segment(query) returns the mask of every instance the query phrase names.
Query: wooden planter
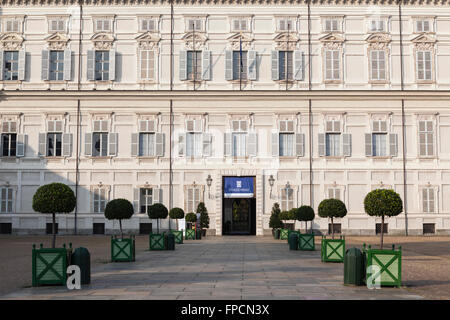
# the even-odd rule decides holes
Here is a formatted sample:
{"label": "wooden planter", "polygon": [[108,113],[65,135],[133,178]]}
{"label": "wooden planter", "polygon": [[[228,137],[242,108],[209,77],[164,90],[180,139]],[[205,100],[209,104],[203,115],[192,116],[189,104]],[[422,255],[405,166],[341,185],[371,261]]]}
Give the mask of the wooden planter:
{"label": "wooden planter", "polygon": [[165,242],[165,238],[164,234],[150,234],[149,237],[149,244],[150,250],[164,250],[166,249]]}
{"label": "wooden planter", "polygon": [[42,243],[38,250],[33,243],[32,256],[32,286],[34,287],[42,285],[66,285],[67,279],[67,268],[70,263],[72,251],[72,243],[69,244],[69,249],[67,249],[65,244],[63,244],[63,248],[43,248]]}
{"label": "wooden planter", "polygon": [[195,230],[193,229],[186,229],[185,232],[185,240],[195,240],[196,238]]}
{"label": "wooden planter", "polygon": [[344,262],[345,252],[345,239],[342,235],[339,239],[327,239],[324,237],[322,237],[321,248],[321,262]]}
{"label": "wooden planter", "polygon": [[280,240],[286,240],[288,239],[288,235],[289,231],[288,229],[280,229]]}
{"label": "wooden planter", "polygon": [[178,244],[182,244],[183,242],[183,233],[182,231],[178,231],[172,230],[171,233],[174,234],[175,238],[175,243]]}
{"label": "wooden planter", "polygon": [[130,262],[135,261],[135,238],[133,235],[129,238],[120,238],[112,236],[111,239],[111,262]]}
{"label": "wooden planter", "polygon": [[314,234],[303,234],[299,233],[298,248],[299,250],[308,251],[314,251],[315,249],[315,241]]}
{"label": "wooden planter", "polygon": [[371,281],[371,285],[375,285],[379,281],[380,286],[394,286],[401,287],[401,264],[402,256],[401,245],[396,251],[394,244],[390,250],[371,249],[370,244],[367,249],[365,243],[363,246],[363,251],[366,256],[366,284]]}

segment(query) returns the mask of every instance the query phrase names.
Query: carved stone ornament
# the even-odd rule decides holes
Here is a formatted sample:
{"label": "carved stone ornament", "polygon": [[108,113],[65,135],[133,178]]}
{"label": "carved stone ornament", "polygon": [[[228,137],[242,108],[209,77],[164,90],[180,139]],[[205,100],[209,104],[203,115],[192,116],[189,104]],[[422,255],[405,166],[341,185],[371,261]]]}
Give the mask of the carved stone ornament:
{"label": "carved stone ornament", "polygon": [[[181,39],[185,42],[185,46],[186,50],[202,50],[204,49],[207,38],[203,33],[195,32],[189,32],[191,33],[186,33]],[[195,49],[194,47],[195,44]]]}
{"label": "carved stone ornament", "polygon": [[383,50],[387,49],[388,45],[391,41],[391,36],[385,33],[374,33],[369,36],[366,40],[366,42],[368,42],[370,50]]}
{"label": "carved stone ornament", "polygon": [[414,45],[416,50],[432,50],[434,49],[434,45],[436,41],[436,39],[426,34],[420,34],[420,35],[412,39],[411,41]]}
{"label": "carved stone ornament", "polygon": [[324,48],[332,50],[337,50],[342,48],[342,45],[345,40],[341,35],[333,33],[330,33],[318,39],[323,43]]}
{"label": "carved stone ornament", "polygon": [[67,44],[69,40],[65,35],[58,33],[54,33],[45,39],[48,43],[48,48],[51,50],[64,50],[67,46]]}
{"label": "carved stone ornament", "polygon": [[156,36],[149,32],[146,32],[142,34],[135,38],[136,39],[138,43],[138,47],[141,49],[148,50],[157,50],[158,48],[158,42],[160,41],[160,37]]}
{"label": "carved stone ornament", "polygon": [[107,33],[96,33],[91,39],[94,45],[94,49],[99,50],[109,50],[112,48],[112,44],[114,40],[113,36]]}
{"label": "carved stone ornament", "polygon": [[230,48],[233,50],[240,50],[240,41],[242,45],[242,50],[250,50],[251,48],[251,43],[254,39],[245,34],[241,33],[236,33],[226,39],[230,42]]}
{"label": "carved stone ornament", "polygon": [[294,33],[289,32],[284,32],[279,34],[273,39],[276,43],[276,49],[279,50],[295,50],[297,46],[297,42],[299,41],[299,37]]}
{"label": "carved stone ornament", "polygon": [[0,37],[0,45],[3,50],[11,50],[13,51],[21,49],[22,45],[22,44],[24,40],[22,36],[16,33],[6,33]]}

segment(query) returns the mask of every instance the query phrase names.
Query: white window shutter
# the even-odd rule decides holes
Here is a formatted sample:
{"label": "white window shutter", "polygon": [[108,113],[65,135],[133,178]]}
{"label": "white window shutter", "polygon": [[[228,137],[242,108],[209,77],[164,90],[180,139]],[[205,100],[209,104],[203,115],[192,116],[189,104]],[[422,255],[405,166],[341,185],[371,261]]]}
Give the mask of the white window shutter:
{"label": "white window shutter", "polygon": [[133,157],[137,157],[139,154],[139,134],[137,133],[132,133],[131,136],[131,154]]}
{"label": "white window shutter", "polygon": [[91,50],[88,50],[87,53],[87,80],[95,80],[95,76],[94,72],[95,68],[95,51]]}
{"label": "white window shutter", "polygon": [[158,188],[154,188],[152,189],[153,195],[153,204],[160,203],[162,203],[162,189]]}
{"label": "white window shutter", "polygon": [[251,51],[248,51],[248,55],[247,59],[248,59],[247,63],[248,69],[248,79],[251,80],[257,80],[257,51],[253,50],[249,50]]}
{"label": "white window shutter", "polygon": [[65,81],[70,81],[71,79],[71,69],[72,63],[71,54],[71,50],[66,50],[68,49],[64,50],[64,74],[63,76]]}
{"label": "white window shutter", "polygon": [[205,80],[211,80],[211,51],[207,50],[203,50],[205,51],[202,51],[202,79]]}
{"label": "white window shutter", "polygon": [[180,80],[186,80],[187,78],[187,51],[183,50],[180,51],[179,62],[179,76]]}
{"label": "white window shutter", "polygon": [[117,151],[118,143],[118,133],[108,133],[108,155],[111,156],[117,156],[118,150]]}
{"label": "white window shutter", "polygon": [[2,50],[0,50],[0,81],[4,80],[3,79],[3,67],[4,51]]}
{"label": "white window shutter", "polygon": [[271,144],[272,146],[272,156],[277,157],[279,156],[279,133],[277,132],[272,132],[271,136],[272,138]]}
{"label": "white window shutter", "polygon": [[39,138],[38,155],[41,156],[46,156],[47,152],[46,141],[47,143],[47,134],[45,133],[39,133]]}
{"label": "white window shutter", "polygon": [[272,51],[271,54],[271,76],[272,80],[279,80],[279,52],[277,51]]}
{"label": "white window shutter", "polygon": [[231,133],[225,133],[224,136],[224,156],[231,156],[232,154],[232,138]]}
{"label": "white window shutter", "polygon": [[92,154],[92,133],[85,133],[85,155],[87,156],[91,156]]}
{"label": "white window shutter", "polygon": [[41,80],[46,81],[44,80],[49,80],[49,51],[47,50],[43,50],[41,53]]}
{"label": "white window shutter", "polygon": [[24,134],[17,134],[16,147],[16,156],[19,157],[24,157],[25,155],[26,137],[26,135]]}
{"label": "white window shutter", "polygon": [[343,147],[343,156],[347,156],[347,157],[351,156],[351,134],[347,133],[343,133],[342,135]]}
{"label": "white window shutter", "polygon": [[373,155],[372,140],[372,134],[370,133],[366,133],[365,136],[365,156],[369,157]]}
{"label": "white window shutter", "polygon": [[183,156],[185,155],[186,145],[186,133],[179,133],[178,138],[178,154],[179,156]]}
{"label": "white window shutter", "polygon": [[233,51],[229,50],[228,49],[225,53],[225,80],[233,80]]}
{"label": "white window shutter", "polygon": [[295,69],[294,75],[294,79],[297,80],[303,80],[304,76],[304,55],[302,51],[296,50],[294,52],[294,71]]}
{"label": "white window shutter", "polygon": [[305,152],[305,135],[302,133],[296,133],[295,136],[295,152],[296,156],[301,157],[303,157]]}
{"label": "white window shutter", "polygon": [[212,153],[212,134],[210,133],[204,133],[202,134],[203,150],[203,156],[210,157]]}
{"label": "white window shutter", "polygon": [[318,148],[319,156],[325,156],[325,135],[326,134],[320,133],[318,135]]}
{"label": "white window shutter", "polygon": [[138,188],[134,188],[133,191],[133,203],[134,211],[135,213],[139,213],[140,209],[140,189]]}
{"label": "white window shutter", "polygon": [[19,51],[18,64],[18,78],[20,81],[24,81],[25,80],[26,62],[26,53],[23,49]]}
{"label": "white window shutter", "polygon": [[396,134],[391,133],[390,135],[389,133],[389,152],[391,156],[397,156],[398,154],[398,135]]}
{"label": "white window shutter", "polygon": [[72,152],[72,134],[68,133],[64,133],[62,136],[62,155],[65,157],[70,157]]}
{"label": "white window shutter", "polygon": [[115,76],[116,70],[115,72],[116,55],[116,51],[114,50],[110,50],[109,53],[109,60],[110,58],[109,65],[109,80],[115,80]]}
{"label": "white window shutter", "polygon": [[255,133],[248,133],[247,146],[247,155],[250,156],[256,156],[257,154],[257,141],[258,143],[257,134]]}
{"label": "white window shutter", "polygon": [[155,136],[155,156],[159,157],[163,157],[164,155],[164,133],[156,133]]}

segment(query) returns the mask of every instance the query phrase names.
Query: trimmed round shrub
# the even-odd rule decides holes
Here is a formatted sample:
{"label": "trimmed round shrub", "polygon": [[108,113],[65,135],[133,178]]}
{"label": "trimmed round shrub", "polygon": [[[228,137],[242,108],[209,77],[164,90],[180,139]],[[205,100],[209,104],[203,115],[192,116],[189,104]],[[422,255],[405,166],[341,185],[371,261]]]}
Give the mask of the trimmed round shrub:
{"label": "trimmed round shrub", "polygon": [[290,216],[288,211],[281,211],[279,215],[279,219],[281,220],[283,224],[283,229],[285,226],[285,222],[286,220],[290,220]]}
{"label": "trimmed round shrub", "polygon": [[289,218],[289,220],[298,220],[299,212],[298,208],[293,208],[287,212],[289,212],[288,216]]}
{"label": "trimmed round shrub", "polygon": [[185,215],[184,210],[180,208],[176,207],[173,207],[169,212],[169,217],[172,219],[183,219]]}
{"label": "trimmed round shrub", "polygon": [[341,200],[335,199],[325,199],[319,204],[318,211],[318,215],[323,218],[331,218],[332,230],[332,236],[334,239],[334,218],[341,218],[347,215],[347,210],[345,205]]}
{"label": "trimmed round shrub", "polygon": [[150,219],[157,219],[157,232],[159,235],[159,219],[166,219],[168,215],[168,210],[164,205],[160,203],[158,203],[151,205],[148,209],[148,215]]}
{"label": "trimmed round shrub", "polygon": [[104,215],[109,220],[119,220],[120,232],[123,239],[122,223],[122,219],[130,219],[134,212],[133,206],[129,200],[121,198],[115,199],[108,202],[105,208]]}
{"label": "trimmed round shrub", "polygon": [[185,217],[186,221],[188,222],[195,223],[197,221],[197,217],[195,213],[191,212],[192,213],[187,213]]}
{"label": "trimmed round shrub", "polygon": [[305,227],[305,233],[307,230],[307,222],[310,221],[314,220],[315,216],[314,210],[311,206],[305,205],[304,205],[300,207],[299,206],[298,211],[297,220],[302,221],[304,221],[306,226]]}

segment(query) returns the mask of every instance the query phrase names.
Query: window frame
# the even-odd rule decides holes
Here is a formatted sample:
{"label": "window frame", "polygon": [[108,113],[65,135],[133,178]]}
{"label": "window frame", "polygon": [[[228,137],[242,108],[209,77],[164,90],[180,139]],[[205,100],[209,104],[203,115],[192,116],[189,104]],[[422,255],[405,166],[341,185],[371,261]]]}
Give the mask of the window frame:
{"label": "window frame", "polygon": [[[294,61],[294,51],[292,50],[279,50],[278,53],[278,77],[279,81],[293,81],[294,79],[294,65],[293,67]],[[287,70],[287,77],[286,74],[286,68]],[[286,62],[287,60],[287,65],[286,67]],[[287,55],[287,59],[286,60],[286,55]]]}
{"label": "window frame", "polygon": [[[91,157],[107,157],[108,155],[108,142],[109,144],[108,138],[109,132],[101,131],[95,131],[93,132],[92,133],[92,153]],[[97,152],[96,147],[96,138],[95,140],[96,135],[99,135],[100,139],[99,144],[100,142],[100,150],[98,151],[98,155],[94,154]],[[104,156],[103,153],[104,150],[106,153]],[[106,145],[106,148],[103,147]]]}
{"label": "window frame", "polygon": [[[423,213],[428,214],[434,214],[438,213],[437,206],[437,191],[435,187],[431,186],[426,186],[421,188],[421,199],[422,209]],[[432,195],[433,200],[430,200],[430,195]],[[431,209],[430,204],[431,202],[433,206]],[[425,197],[425,191],[426,193],[426,200]]]}
{"label": "window frame", "polygon": [[[94,80],[97,81],[110,81],[110,73],[109,75],[111,59],[110,54],[110,50],[95,50],[94,53]],[[101,68],[102,69],[97,70],[97,66],[100,62]],[[100,60],[98,60],[98,56],[97,53],[101,54]],[[106,53],[108,55],[108,59],[106,61],[105,57]],[[108,67],[106,69],[105,67],[106,63]],[[102,75],[101,76],[99,80],[98,75]],[[105,79],[105,74],[106,76],[107,79]]]}
{"label": "window frame", "polygon": [[[49,18],[48,21],[48,32],[51,33],[57,33],[55,32],[61,33],[65,33],[66,31],[66,27],[67,23],[66,19],[60,18]],[[57,28],[55,30],[53,27],[53,23],[56,23]],[[62,24],[62,28],[58,28],[60,27],[60,24]]]}
{"label": "window frame", "polygon": [[240,72],[240,61],[241,59],[239,50],[233,50],[232,62],[233,66],[232,72],[233,74],[233,80],[240,80],[240,79],[245,81],[248,80],[248,50],[242,50],[242,72]]}
{"label": "window frame", "polygon": [[[203,186],[201,185],[190,185],[185,187],[185,200],[186,212],[192,212],[196,213],[199,202],[203,202]],[[198,193],[198,199],[195,198],[195,193],[197,189]],[[190,201],[189,197],[189,193],[192,192],[192,198]]]}
{"label": "window frame", "polygon": [[[139,214],[148,214],[148,208],[152,205],[154,204],[154,189],[156,189],[152,187],[144,188],[140,187],[142,188],[139,188]],[[150,203],[148,203],[149,197],[151,197],[151,199]],[[145,203],[143,206],[143,199],[145,199]],[[151,195],[147,194],[150,192],[148,191],[151,191]],[[145,208],[144,212],[142,211],[143,207]],[[144,190],[144,194],[143,192]]]}
{"label": "window frame", "polygon": [[[15,188],[8,186],[1,186],[0,189],[0,214],[9,214],[14,212],[14,194]],[[3,194],[4,192],[6,196],[4,200],[3,195]],[[3,205],[5,202],[5,207],[4,205],[5,210],[3,210]]]}
{"label": "window frame", "polygon": [[[386,50],[380,49],[381,50],[373,49],[369,51],[369,55],[370,79],[373,82],[380,82],[384,83],[388,81],[387,57],[387,54]],[[383,59],[380,59],[380,55],[382,52]],[[384,64],[384,68],[383,68],[379,66],[383,63]],[[374,60],[374,53],[376,53],[376,57]],[[374,62],[376,65],[375,71],[374,68]],[[374,72],[376,73],[376,77],[374,77]],[[384,77],[380,77],[381,74]]]}
{"label": "window frame", "polygon": [[[50,50],[49,52],[48,73],[48,77],[49,81],[64,81],[64,61],[65,63],[64,54],[64,50]],[[55,61],[54,59],[53,61],[52,57],[55,52],[57,56]],[[57,70],[53,70],[52,67],[56,62]],[[52,79],[52,75],[56,75],[56,79]],[[62,69],[59,68],[62,66]]]}
{"label": "window frame", "polygon": [[[430,158],[435,157],[437,153],[436,151],[437,147],[435,144],[435,122],[434,120],[426,119],[420,119],[422,120],[418,120],[418,153],[419,157],[424,158]],[[424,145],[425,147],[426,154],[421,154],[421,146]],[[428,148],[431,143],[432,151],[433,151],[432,154],[428,154]],[[424,122],[424,130],[421,130],[421,122]],[[428,124],[431,124],[431,131],[428,130]],[[421,137],[423,134],[424,138],[424,142],[420,142],[422,141]],[[431,135],[431,142],[429,140],[429,135]]]}
{"label": "window frame", "polygon": [[[62,132],[58,132],[52,131],[54,132],[47,132],[46,135],[46,157],[62,157],[63,155],[63,150],[62,152],[63,146],[63,134]],[[50,135],[53,135],[55,140],[53,150],[54,148],[54,154],[52,155],[49,154],[50,150]],[[61,136],[60,137],[60,139],[59,156],[57,153],[58,148],[57,145],[57,135]]]}
{"label": "window frame", "polygon": [[[94,214],[104,213],[104,210],[109,200],[109,188],[104,187],[94,186],[92,189],[92,210]],[[101,197],[103,192],[104,196],[103,200]],[[95,210],[96,208],[96,202],[97,204],[97,211]]]}
{"label": "window frame", "polygon": [[[422,83],[429,83],[434,81],[433,62],[434,57],[433,50],[416,50],[415,54],[416,70],[416,78],[417,82]],[[426,54],[429,54],[429,69],[428,71],[427,68],[427,63]],[[421,71],[423,73],[423,77],[421,78],[419,77]],[[419,54],[422,54],[422,59],[419,59]],[[420,68],[419,64],[423,64],[423,68]],[[429,71],[429,79],[427,76],[427,72]]]}
{"label": "window frame", "polygon": [[[140,80],[145,81],[155,81],[156,68],[155,64],[156,60],[156,51],[151,49],[141,49],[139,53],[139,60],[140,58],[139,64]],[[146,65],[146,66],[145,70],[143,70],[144,60]],[[146,56],[145,60],[143,56],[144,52]],[[142,76],[144,71],[145,77]]]}
{"label": "window frame", "polygon": [[[280,190],[280,207],[281,211],[288,211],[294,208],[294,200],[295,202],[294,195],[294,187],[290,185],[290,188],[286,188],[286,186],[282,186],[279,190]],[[291,199],[289,198],[292,197]]]}
{"label": "window frame", "polygon": [[[18,134],[13,132],[2,132],[1,135],[1,139],[2,139],[1,143],[2,147],[1,157],[17,157],[17,139]],[[8,137],[8,144],[6,147],[7,153],[5,156],[5,142],[4,140],[7,135]],[[14,150],[14,154],[12,154],[12,150]]]}
{"label": "window frame", "polygon": [[[2,52],[3,56],[3,75],[2,81],[19,81],[19,50],[6,50]],[[14,55],[11,58],[7,59],[7,56],[10,54]],[[8,70],[7,66],[7,63],[10,64],[10,68]],[[6,76],[10,73],[10,77]],[[16,68],[13,67],[16,66]],[[9,78],[11,79],[6,79]]]}
{"label": "window frame", "polygon": [[[202,81],[202,50],[187,50],[186,53],[186,80],[191,81]],[[194,63],[194,57],[192,56],[195,56],[195,66]],[[194,76],[195,74],[195,78],[194,80]]]}

